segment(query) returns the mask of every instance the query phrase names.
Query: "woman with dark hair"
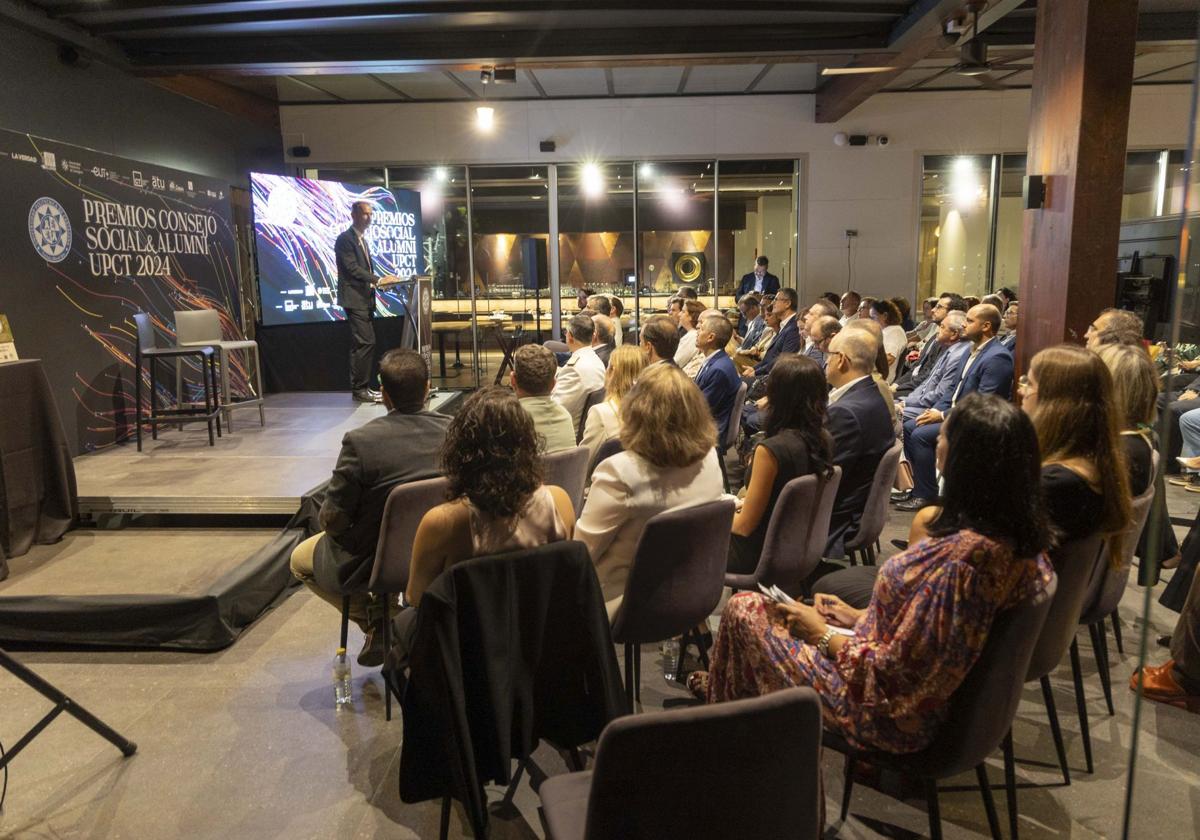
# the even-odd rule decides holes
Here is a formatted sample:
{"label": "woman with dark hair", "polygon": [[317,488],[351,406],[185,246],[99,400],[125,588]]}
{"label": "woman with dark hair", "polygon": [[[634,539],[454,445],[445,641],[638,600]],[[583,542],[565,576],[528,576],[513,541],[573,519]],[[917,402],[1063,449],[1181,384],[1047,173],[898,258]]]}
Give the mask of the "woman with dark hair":
{"label": "woman with dark hair", "polygon": [[907,333],[902,324],[902,316],[898,307],[891,300],[877,300],[871,304],[870,317],[881,325],[883,336],[883,346],[888,366],[886,377],[888,383],[894,382],[901,358],[907,345]]}
{"label": "woman with dark hair", "polygon": [[[1053,575],[1045,554],[1048,528],[1040,504],[1038,442],[1028,417],[996,396],[973,394],[961,399],[943,425],[940,452],[947,493],[942,511],[930,524],[930,536],[881,565],[871,600],[862,612],[817,595],[818,606],[784,605],[753,592],[733,596],[724,610],[707,674],[698,671],[689,678],[689,687],[710,702],[760,695],[791,686],[810,685],[822,696],[825,725],[836,730],[857,748],[913,753],[929,745],[945,717],[949,699],[976,662],[997,615],[1044,592]],[[1006,469],[994,470],[994,454],[1006,452]]]}
{"label": "woman with dark hair", "polygon": [[914,329],[915,325],[912,319],[912,311],[911,306],[907,299],[902,296],[898,296],[890,299],[891,303],[895,305],[900,315],[900,325],[905,329],[906,333]]}
{"label": "woman with dark hair", "polygon": [[766,437],[754,449],[744,497],[734,518],[727,569],[734,573],[751,573],[756,568],[772,512],[784,486],[793,479],[814,473],[827,478],[832,475],[832,437],[823,427],[828,390],[823,370],[810,358],[793,354],[780,356],[768,379],[766,420],[764,426]]}
{"label": "woman with dark hair", "polygon": [[571,499],[560,487],[543,485],[537,437],[531,418],[510,390],[488,386],[469,396],[450,424],[442,452],[443,471],[449,482],[446,502],[430,510],[422,519],[415,535],[405,602],[415,607],[430,584],[444,571],[464,559],[543,545],[572,537],[575,519]]}

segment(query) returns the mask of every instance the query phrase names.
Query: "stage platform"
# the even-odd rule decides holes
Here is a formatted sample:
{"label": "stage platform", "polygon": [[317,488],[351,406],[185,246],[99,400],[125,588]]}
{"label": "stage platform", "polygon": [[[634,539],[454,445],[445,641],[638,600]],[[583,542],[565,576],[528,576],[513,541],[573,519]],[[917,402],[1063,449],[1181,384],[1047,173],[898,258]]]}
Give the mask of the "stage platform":
{"label": "stage platform", "polygon": [[[147,432],[141,454],[131,442],[74,458],[81,516],[85,521],[106,514],[294,514],[304,494],[330,477],[344,433],[386,413],[382,405],[355,403],[348,393],[307,392],[269,395],[265,402],[266,426],[260,427],[257,412],[249,408],[234,412],[234,428],[209,447],[206,427],[199,422],[179,428],[163,427],[156,442]],[[459,391],[435,391],[431,397],[432,410],[449,410],[461,395]]]}

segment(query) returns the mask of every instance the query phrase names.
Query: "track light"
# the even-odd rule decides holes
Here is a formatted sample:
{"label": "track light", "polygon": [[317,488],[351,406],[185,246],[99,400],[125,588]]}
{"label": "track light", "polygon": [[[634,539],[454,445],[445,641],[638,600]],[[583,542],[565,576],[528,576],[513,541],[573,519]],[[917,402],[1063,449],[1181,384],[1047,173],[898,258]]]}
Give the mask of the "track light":
{"label": "track light", "polygon": [[490,131],[494,125],[494,108],[487,106],[480,106],[476,108],[476,125],[479,130],[484,131]]}

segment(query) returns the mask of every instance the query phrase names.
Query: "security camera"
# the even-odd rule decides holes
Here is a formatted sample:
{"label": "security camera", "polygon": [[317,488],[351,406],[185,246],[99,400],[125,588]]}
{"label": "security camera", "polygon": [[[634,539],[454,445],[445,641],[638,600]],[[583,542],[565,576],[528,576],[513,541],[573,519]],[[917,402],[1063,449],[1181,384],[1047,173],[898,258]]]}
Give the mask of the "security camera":
{"label": "security camera", "polygon": [[887,135],[879,135],[876,139],[877,145],[882,146],[887,146],[890,141]]}

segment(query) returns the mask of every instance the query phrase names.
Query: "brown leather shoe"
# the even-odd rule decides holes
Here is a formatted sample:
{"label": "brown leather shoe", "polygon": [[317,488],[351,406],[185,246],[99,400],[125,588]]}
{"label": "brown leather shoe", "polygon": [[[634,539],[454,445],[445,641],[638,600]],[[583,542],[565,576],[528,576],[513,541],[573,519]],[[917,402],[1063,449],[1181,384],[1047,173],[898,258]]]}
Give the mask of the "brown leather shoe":
{"label": "brown leather shoe", "polygon": [[1190,694],[1179,684],[1173,673],[1174,661],[1169,660],[1161,666],[1146,666],[1139,672],[1135,672],[1130,679],[1130,689],[1137,692],[1139,680],[1143,682],[1142,691],[1146,698],[1200,714],[1200,695]]}

